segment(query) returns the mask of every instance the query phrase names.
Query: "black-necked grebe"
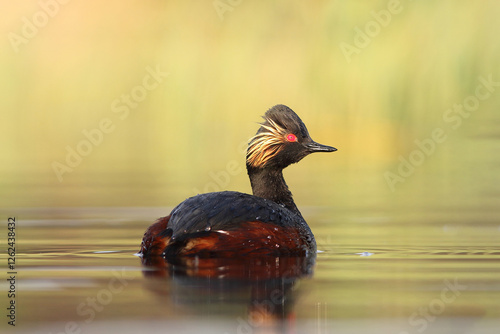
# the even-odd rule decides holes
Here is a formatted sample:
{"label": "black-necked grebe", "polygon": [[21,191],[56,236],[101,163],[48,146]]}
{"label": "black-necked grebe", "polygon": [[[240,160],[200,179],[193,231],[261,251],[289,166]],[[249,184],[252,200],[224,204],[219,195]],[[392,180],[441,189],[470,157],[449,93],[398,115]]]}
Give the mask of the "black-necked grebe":
{"label": "black-necked grebe", "polygon": [[276,105],[267,111],[263,117],[265,121],[249,143],[246,158],[246,165],[252,188],[253,195],[231,191],[217,192],[202,194],[189,198],[173,209],[170,215],[159,219],[147,229],[143,238],[140,253],[144,259],[160,255],[170,260],[182,256],[215,257],[260,256],[268,255],[279,256],[302,256],[316,252],[316,243],[312,232],[295,204],[283,177],[282,170],[289,165],[297,162],[309,154],[315,152],[334,152],[336,148],[319,144],[312,140],[305,125],[294,111],[283,105]]}

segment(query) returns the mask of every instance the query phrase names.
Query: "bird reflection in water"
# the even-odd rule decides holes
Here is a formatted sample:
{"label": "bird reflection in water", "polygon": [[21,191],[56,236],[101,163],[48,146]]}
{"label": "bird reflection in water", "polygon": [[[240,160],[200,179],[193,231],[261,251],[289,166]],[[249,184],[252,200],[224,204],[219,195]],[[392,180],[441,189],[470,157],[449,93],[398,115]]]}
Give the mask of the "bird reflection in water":
{"label": "bird reflection in water", "polygon": [[[168,295],[177,307],[186,307],[193,311],[202,309],[205,316],[207,311],[212,315],[235,316],[234,311],[238,309],[237,305],[245,305],[247,309],[247,314],[241,314],[236,317],[235,324],[238,333],[285,333],[292,332],[295,325],[294,304],[299,291],[298,287],[301,279],[312,276],[315,259],[315,255],[306,257],[283,257],[217,258],[205,258],[189,257],[179,258],[174,261],[167,261],[161,257],[143,258],[142,262],[145,266],[143,271],[144,277],[151,279],[147,287],[156,295]],[[159,284],[158,279],[165,280],[167,284]]]}

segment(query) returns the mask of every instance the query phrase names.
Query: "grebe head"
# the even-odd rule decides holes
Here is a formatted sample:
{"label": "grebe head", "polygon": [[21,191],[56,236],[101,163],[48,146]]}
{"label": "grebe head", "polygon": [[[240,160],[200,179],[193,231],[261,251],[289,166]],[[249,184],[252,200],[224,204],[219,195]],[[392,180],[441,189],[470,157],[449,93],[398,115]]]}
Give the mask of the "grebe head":
{"label": "grebe head", "polygon": [[337,150],[336,148],[320,144],[313,141],[309,135],[306,127],[297,114],[285,105],[276,105],[267,111],[263,117],[265,121],[261,125],[255,136],[250,140],[246,156],[248,169],[271,168],[282,169],[293,163],[296,163],[309,154],[315,152],[332,152]]}

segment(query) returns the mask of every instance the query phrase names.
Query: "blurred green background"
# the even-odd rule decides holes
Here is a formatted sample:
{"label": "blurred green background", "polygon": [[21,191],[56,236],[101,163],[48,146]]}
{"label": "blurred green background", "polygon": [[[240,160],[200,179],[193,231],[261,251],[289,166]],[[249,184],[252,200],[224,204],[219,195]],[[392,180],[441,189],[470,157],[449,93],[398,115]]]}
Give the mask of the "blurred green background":
{"label": "blurred green background", "polygon": [[[0,15],[2,19],[1,87],[0,198],[2,207],[171,206],[199,192],[229,189],[251,192],[244,167],[244,150],[247,140],[256,132],[261,115],[274,104],[284,103],[300,114],[314,140],[340,149],[335,154],[316,154],[287,169],[285,176],[299,206],[321,206],[378,209],[421,207],[467,208],[482,211],[494,210],[499,202],[500,86],[479,89],[489,97],[473,100],[482,78],[500,82],[500,3],[496,1],[419,1],[401,0],[397,6],[391,1],[109,1],[71,1],[65,5],[49,1],[4,2]],[[87,155],[58,178],[54,166],[67,165],[68,152],[79,148]],[[431,154],[422,153],[415,141],[427,143],[436,128],[443,129],[445,140],[427,147]],[[95,145],[88,146],[84,132],[99,128],[104,121],[109,132],[94,136]],[[455,104],[473,103],[467,118],[449,110]],[[144,80],[152,87],[149,72],[158,70],[164,74],[156,88],[144,89]],[[418,164],[402,178],[397,169],[412,157]],[[387,175],[399,175],[399,182],[388,182]],[[135,93],[129,107],[121,100]]]}

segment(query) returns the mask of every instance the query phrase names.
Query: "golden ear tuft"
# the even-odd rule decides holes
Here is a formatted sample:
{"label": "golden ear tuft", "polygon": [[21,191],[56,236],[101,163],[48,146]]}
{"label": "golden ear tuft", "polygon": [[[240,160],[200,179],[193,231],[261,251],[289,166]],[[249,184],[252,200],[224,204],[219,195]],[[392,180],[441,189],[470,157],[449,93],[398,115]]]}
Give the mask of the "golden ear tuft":
{"label": "golden ear tuft", "polygon": [[253,167],[264,167],[267,162],[279,153],[286,141],[287,131],[269,118],[265,118],[266,123],[261,124],[263,131],[258,132],[254,137],[250,139],[249,146],[247,152],[247,164]]}

